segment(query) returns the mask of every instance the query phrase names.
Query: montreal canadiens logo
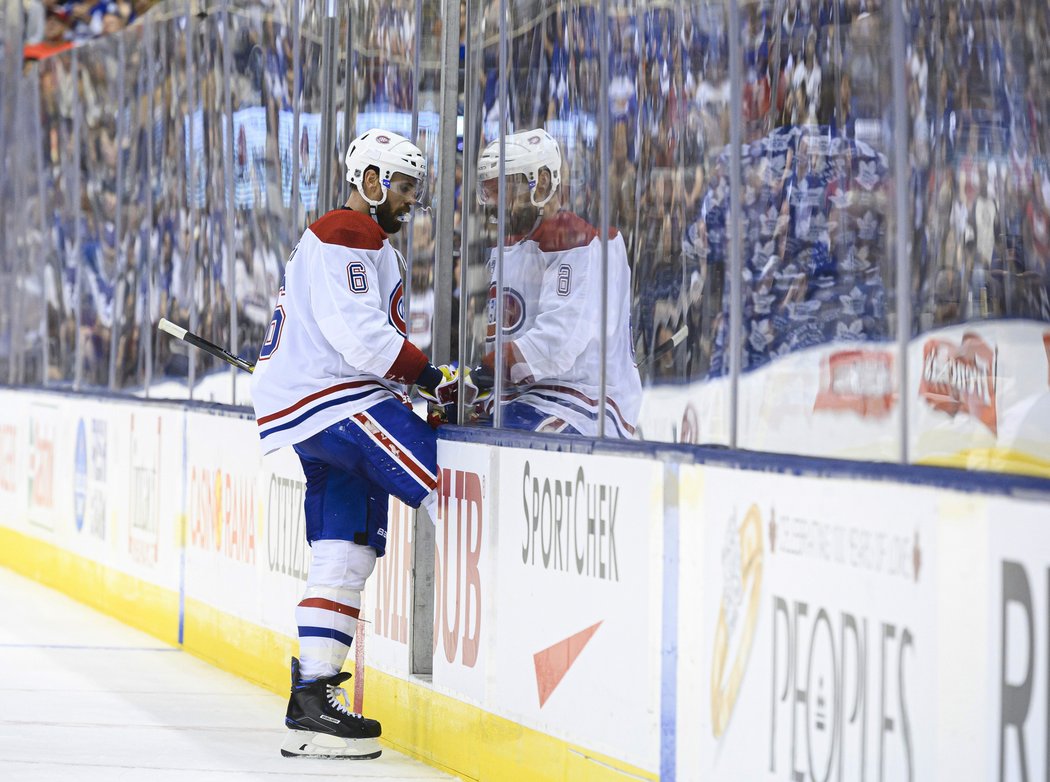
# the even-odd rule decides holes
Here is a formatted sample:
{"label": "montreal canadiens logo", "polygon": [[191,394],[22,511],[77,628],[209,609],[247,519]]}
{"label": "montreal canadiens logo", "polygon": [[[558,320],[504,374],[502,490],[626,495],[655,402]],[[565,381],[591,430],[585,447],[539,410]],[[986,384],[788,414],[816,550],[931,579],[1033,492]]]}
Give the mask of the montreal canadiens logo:
{"label": "montreal canadiens logo", "polygon": [[390,323],[403,337],[407,336],[405,313],[403,294],[403,284],[399,283],[391,294],[388,309],[388,319]]}
{"label": "montreal canadiens logo", "polygon": [[[524,323],[526,311],[525,303],[523,297],[514,289],[504,287],[504,331],[505,335],[513,334],[519,330]],[[494,339],[496,318],[496,287],[493,283],[489,288],[487,341]]]}
{"label": "montreal canadiens logo", "polygon": [[388,144],[390,141],[389,137],[385,135],[378,135],[376,138],[376,142],[382,144]]}

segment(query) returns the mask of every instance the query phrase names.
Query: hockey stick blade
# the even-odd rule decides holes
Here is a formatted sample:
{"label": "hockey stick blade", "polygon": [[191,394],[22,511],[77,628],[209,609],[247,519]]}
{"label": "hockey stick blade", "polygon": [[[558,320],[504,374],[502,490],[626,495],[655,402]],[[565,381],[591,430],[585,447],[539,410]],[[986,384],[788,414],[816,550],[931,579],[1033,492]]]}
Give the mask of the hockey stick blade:
{"label": "hockey stick blade", "polygon": [[250,373],[254,372],[254,365],[207,340],[194,334],[162,317],[158,324],[158,329],[201,350],[221,359],[238,368]]}
{"label": "hockey stick blade", "polygon": [[652,361],[661,357],[669,352],[679,345],[688,336],[689,332],[688,325],[683,325],[677,332],[654,349],[653,353],[643,359],[643,360],[635,366],[640,369]]}

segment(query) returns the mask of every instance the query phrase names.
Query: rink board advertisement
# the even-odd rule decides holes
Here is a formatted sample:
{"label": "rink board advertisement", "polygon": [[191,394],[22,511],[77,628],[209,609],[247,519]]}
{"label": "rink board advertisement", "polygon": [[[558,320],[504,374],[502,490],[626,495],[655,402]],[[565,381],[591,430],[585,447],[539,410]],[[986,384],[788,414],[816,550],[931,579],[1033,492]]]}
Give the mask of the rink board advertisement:
{"label": "rink board advertisement", "polygon": [[644,459],[564,454],[507,448],[500,449],[497,548],[498,585],[494,660],[490,679],[489,708],[514,720],[649,769],[657,768],[659,575],[653,561],[662,551],[662,471],[656,463]]}
{"label": "rink board advertisement", "polygon": [[261,470],[261,453],[252,441],[254,422],[237,418],[191,415],[186,419],[186,503],[187,509],[186,550],[187,596],[208,602],[223,611],[247,618],[259,619],[260,555],[264,510],[257,480]]}
{"label": "rink board advertisement", "polygon": [[[989,321],[933,331],[909,344],[908,359],[909,456],[917,463],[1050,476],[1050,327],[1023,321]],[[896,346],[869,342],[837,342],[781,356],[775,361],[740,375],[738,445],[747,449],[851,459],[895,461],[900,453],[899,351]],[[656,386],[645,390],[639,425],[646,439],[690,443],[729,444],[729,379],[717,379],[693,384]]]}
{"label": "rink board advertisement", "polygon": [[495,451],[492,447],[459,443],[440,443],[439,448],[439,517],[435,530],[434,627],[433,682],[436,687],[460,699],[479,706],[485,703],[487,674],[492,657],[492,637],[501,597],[496,565],[496,543],[499,532],[492,513],[494,487],[490,467]]}
{"label": "rink board advertisement", "polygon": [[[112,496],[116,507],[117,560],[126,562],[131,566],[127,572],[163,586],[171,585],[177,588],[180,566],[178,552],[183,510],[184,414],[181,410],[159,407],[125,408],[113,405],[100,405],[101,410],[109,409],[107,426],[113,429],[109,440],[114,449]],[[120,497],[128,497],[127,502],[119,501]]]}
{"label": "rink board advertisement", "polygon": [[[175,588],[178,578],[177,540],[180,508],[183,412],[163,408],[137,409],[110,403],[45,394],[37,398],[13,393],[3,395],[0,417],[0,489],[5,525],[156,585]],[[175,476],[175,480],[161,480],[161,475]]]}
{"label": "rink board advertisement", "polygon": [[[912,779],[969,778],[1012,780],[1041,778],[1048,764],[1046,693],[1050,688],[1050,515],[1046,499],[961,491],[855,474],[831,477],[660,462],[656,455],[593,455],[441,440],[440,514],[435,528],[433,612],[413,605],[414,510],[391,502],[387,549],[365,591],[363,611],[364,705],[404,747],[473,778],[512,779],[524,756],[541,758],[550,779],[592,780],[623,774],[670,780]],[[303,512],[305,479],[292,449],[261,457],[255,424],[248,416],[153,403],[132,403],[64,394],[2,391],[0,397],[0,563],[50,584],[166,641],[277,691],[286,690],[288,657],[295,649],[294,613],[310,565]],[[433,623],[433,682],[412,675],[409,648],[420,621]],[[988,430],[988,410],[960,405],[954,414]],[[971,356],[989,355],[970,340]]]}
{"label": "rink board advertisement", "polygon": [[989,518],[994,520],[995,533],[989,541],[989,608],[988,669],[983,681],[987,682],[989,703],[986,740],[990,750],[985,779],[1000,781],[1007,780],[1042,779],[1050,767],[1048,692],[1050,685],[1050,516],[1046,503],[991,499],[989,503]]}
{"label": "rink board advertisement", "polygon": [[367,580],[362,600],[362,615],[366,621],[358,624],[358,632],[364,632],[368,665],[399,677],[407,677],[411,674],[410,633],[413,617],[413,555],[415,510],[392,497],[389,504],[388,524],[385,556],[377,559],[373,576]]}
{"label": "rink board advertisement", "polygon": [[936,755],[936,491],[898,486],[890,494],[880,484],[827,478],[815,479],[713,468],[682,467],[680,474],[680,584],[676,778],[715,780],[872,779],[917,780],[934,778]]}

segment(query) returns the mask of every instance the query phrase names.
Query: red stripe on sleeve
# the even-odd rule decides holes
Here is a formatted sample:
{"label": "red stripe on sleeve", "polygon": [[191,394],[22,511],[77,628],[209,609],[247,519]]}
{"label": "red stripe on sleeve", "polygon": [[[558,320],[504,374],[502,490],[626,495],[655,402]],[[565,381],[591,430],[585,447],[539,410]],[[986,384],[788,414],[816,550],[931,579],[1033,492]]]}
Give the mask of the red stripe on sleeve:
{"label": "red stripe on sleeve", "polygon": [[415,382],[428,364],[428,360],[424,353],[406,339],[403,343],[401,350],[385,376],[388,379],[403,383]]}

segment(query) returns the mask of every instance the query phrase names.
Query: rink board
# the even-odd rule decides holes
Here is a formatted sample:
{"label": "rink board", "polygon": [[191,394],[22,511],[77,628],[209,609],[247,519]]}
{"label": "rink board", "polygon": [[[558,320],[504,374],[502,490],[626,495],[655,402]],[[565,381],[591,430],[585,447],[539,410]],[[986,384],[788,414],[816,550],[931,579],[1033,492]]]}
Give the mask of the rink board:
{"label": "rink board", "polygon": [[[1050,331],[1045,324],[1021,321],[983,321],[933,331],[909,343],[907,374],[909,457],[914,463],[1050,477]],[[898,461],[900,454],[901,408],[899,347],[894,343],[837,341],[776,357],[774,361],[740,375],[738,388],[737,447],[768,452],[875,461]],[[730,380],[729,376],[645,388],[639,425],[646,439],[685,443],[730,444]]]}
{"label": "rink board", "polygon": [[[439,447],[441,498],[435,533],[432,605],[416,604],[413,555],[416,524],[412,511],[392,502],[387,549],[366,589],[362,628],[364,711],[382,720],[389,744],[468,779],[504,780],[885,778],[938,779],[1032,777],[1045,766],[1050,655],[1050,485],[1034,480],[946,479],[946,474],[768,459],[567,440],[554,448],[535,438],[451,430]],[[287,659],[296,649],[293,611],[310,561],[303,542],[303,475],[291,451],[261,457],[250,416],[171,405],[95,399],[65,394],[2,391],[0,406],[0,562],[279,693],[287,689]],[[433,633],[432,676],[412,674],[412,637],[427,626]]]}

